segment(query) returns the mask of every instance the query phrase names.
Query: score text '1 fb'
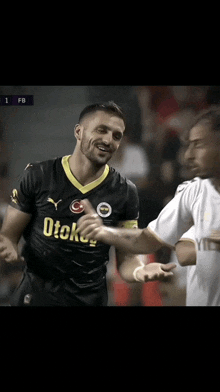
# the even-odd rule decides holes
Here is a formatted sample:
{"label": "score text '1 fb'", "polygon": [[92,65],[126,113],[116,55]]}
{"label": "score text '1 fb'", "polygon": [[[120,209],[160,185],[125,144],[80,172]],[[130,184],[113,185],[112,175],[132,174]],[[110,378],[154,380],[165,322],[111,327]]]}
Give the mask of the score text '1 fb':
{"label": "score text '1 fb'", "polygon": [[0,95],[0,105],[8,106],[13,105],[20,106],[33,105],[34,103],[33,95]]}

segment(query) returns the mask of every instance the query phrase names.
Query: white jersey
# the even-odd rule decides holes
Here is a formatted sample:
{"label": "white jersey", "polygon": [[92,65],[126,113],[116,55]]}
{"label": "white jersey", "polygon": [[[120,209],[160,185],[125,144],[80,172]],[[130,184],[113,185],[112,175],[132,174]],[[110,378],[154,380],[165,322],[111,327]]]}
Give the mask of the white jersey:
{"label": "white jersey", "polygon": [[[192,265],[192,266],[183,267],[186,268],[187,272],[186,277],[186,306],[191,306],[195,305],[195,300],[197,305],[201,304],[200,303],[200,301],[204,302],[203,296],[204,292],[200,293],[196,271],[196,265]],[[185,240],[190,241],[194,243],[196,249],[197,257],[198,259],[198,247],[195,238],[195,226],[193,226],[180,238],[180,242]],[[204,304],[202,303],[201,303],[202,306]]]}
{"label": "white jersey", "polygon": [[[210,179],[204,179],[196,178],[182,184],[178,187],[176,196],[169,202],[161,212],[156,220],[150,222],[148,227],[157,237],[170,246],[175,246],[176,242],[183,236],[196,241],[197,257],[196,265],[187,267],[187,306],[220,306],[220,245],[209,240],[208,238],[211,234],[213,230],[220,230],[220,221],[219,217],[220,211],[220,193],[217,192]],[[195,229],[188,230],[193,224]]]}

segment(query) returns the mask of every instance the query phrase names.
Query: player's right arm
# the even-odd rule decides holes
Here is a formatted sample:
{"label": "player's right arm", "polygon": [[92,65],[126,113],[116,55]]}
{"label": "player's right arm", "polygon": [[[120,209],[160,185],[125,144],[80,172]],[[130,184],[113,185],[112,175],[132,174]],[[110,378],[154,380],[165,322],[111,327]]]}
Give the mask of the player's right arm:
{"label": "player's right arm", "polygon": [[18,250],[18,243],[25,228],[30,221],[32,215],[28,213],[23,212],[17,209],[16,209],[9,205],[6,212],[0,233],[0,259],[9,262],[14,262],[19,261]]}
{"label": "player's right arm", "polygon": [[161,242],[146,229],[129,229],[109,227],[104,225],[102,220],[93,208],[89,200],[85,199],[81,201],[84,206],[85,215],[80,218],[77,223],[78,228],[76,232],[80,232],[82,236],[88,239],[94,239],[114,246],[121,251],[128,253],[137,254],[152,253],[158,249],[162,246]]}
{"label": "player's right arm", "polygon": [[184,233],[193,225],[192,210],[193,203],[200,191],[200,184],[191,182],[185,189],[185,187],[166,205],[157,218],[149,224],[147,228],[143,229],[125,229],[108,227],[103,225],[102,221],[93,209],[88,200],[81,201],[85,208],[85,215],[80,218],[77,224],[79,233],[89,239],[94,239],[101,241],[110,245],[114,245],[117,249],[137,254],[154,253],[164,245],[169,246],[174,249],[175,245]]}
{"label": "player's right arm", "polygon": [[19,260],[18,253],[18,243],[22,235],[24,230],[30,221],[35,207],[35,195],[40,179],[40,170],[33,164],[28,164],[25,169],[17,185],[16,189],[13,189],[11,197],[11,202],[7,209],[0,233],[0,260],[3,259],[8,262],[15,262]]}

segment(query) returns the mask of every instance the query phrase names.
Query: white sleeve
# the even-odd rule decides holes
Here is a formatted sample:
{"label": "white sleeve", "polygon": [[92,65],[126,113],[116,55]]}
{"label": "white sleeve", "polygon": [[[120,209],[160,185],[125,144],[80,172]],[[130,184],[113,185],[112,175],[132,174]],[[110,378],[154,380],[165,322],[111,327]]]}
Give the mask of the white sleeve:
{"label": "white sleeve", "polygon": [[183,241],[187,240],[193,242],[193,243],[197,242],[195,240],[195,227],[194,225],[186,232],[185,232],[179,240],[179,241]]}
{"label": "white sleeve", "polygon": [[200,181],[191,180],[191,182],[187,182],[186,185],[181,187],[181,189],[175,196],[163,209],[155,220],[149,223],[148,228],[157,239],[169,246],[174,247],[175,245],[185,232],[189,230],[193,223],[194,225],[192,212],[193,204],[200,190]]}

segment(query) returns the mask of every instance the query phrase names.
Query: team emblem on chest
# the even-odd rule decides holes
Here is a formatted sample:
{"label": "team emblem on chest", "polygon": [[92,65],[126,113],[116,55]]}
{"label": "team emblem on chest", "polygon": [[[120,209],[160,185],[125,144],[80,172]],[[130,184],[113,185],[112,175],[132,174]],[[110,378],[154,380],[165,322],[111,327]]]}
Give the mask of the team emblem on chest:
{"label": "team emblem on chest", "polygon": [[71,212],[77,214],[78,214],[84,211],[84,207],[81,203],[81,200],[77,199],[73,201],[72,201],[69,207]]}
{"label": "team emblem on chest", "polygon": [[99,215],[100,216],[104,218],[110,216],[112,212],[112,208],[109,204],[105,202],[101,202],[97,207],[97,212]]}

